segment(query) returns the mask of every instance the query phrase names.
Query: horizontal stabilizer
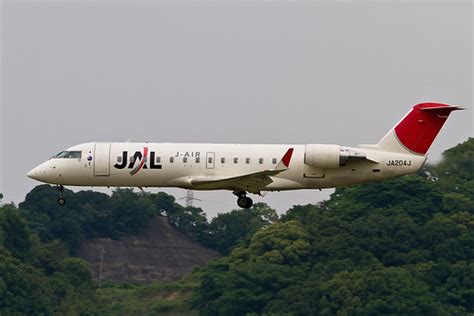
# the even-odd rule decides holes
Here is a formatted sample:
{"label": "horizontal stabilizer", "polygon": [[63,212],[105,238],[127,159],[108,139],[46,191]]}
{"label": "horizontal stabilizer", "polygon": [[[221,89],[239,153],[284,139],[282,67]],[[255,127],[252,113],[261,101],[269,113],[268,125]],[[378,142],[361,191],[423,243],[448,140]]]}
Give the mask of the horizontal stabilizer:
{"label": "horizontal stabilizer", "polygon": [[461,106],[449,106],[441,107],[437,106],[439,107],[425,107],[420,109],[421,111],[438,110],[448,110],[452,111],[459,110],[465,110],[465,108]]}

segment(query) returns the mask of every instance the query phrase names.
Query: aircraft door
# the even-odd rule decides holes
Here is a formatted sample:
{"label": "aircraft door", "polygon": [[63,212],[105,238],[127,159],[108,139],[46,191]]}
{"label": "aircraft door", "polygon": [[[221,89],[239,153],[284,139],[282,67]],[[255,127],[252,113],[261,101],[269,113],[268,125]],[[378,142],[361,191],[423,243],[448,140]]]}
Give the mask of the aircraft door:
{"label": "aircraft door", "polygon": [[94,155],[94,175],[97,176],[109,176],[110,174],[110,150],[111,144],[109,143],[97,143],[95,144]]}
{"label": "aircraft door", "polygon": [[206,155],[206,168],[209,169],[214,169],[215,167],[215,153],[213,152],[207,152]]}

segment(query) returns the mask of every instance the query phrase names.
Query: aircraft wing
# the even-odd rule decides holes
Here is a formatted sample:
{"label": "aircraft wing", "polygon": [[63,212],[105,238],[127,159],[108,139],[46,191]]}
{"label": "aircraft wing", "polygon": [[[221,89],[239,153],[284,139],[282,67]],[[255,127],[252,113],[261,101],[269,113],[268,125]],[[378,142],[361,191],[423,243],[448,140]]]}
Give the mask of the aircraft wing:
{"label": "aircraft wing", "polygon": [[222,177],[218,178],[200,177],[191,179],[191,184],[204,188],[211,188],[216,187],[221,188],[225,188],[236,191],[243,191],[256,194],[259,194],[262,189],[272,182],[271,176],[274,176],[288,169],[294,149],[290,147],[275,168],[247,174],[223,178]]}

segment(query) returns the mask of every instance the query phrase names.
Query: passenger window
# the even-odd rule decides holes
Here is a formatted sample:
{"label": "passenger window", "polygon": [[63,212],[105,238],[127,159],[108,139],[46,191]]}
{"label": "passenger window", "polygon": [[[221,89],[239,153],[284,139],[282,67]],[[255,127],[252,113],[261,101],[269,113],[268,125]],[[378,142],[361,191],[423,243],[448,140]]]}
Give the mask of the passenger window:
{"label": "passenger window", "polygon": [[250,158],[246,158],[245,160],[246,164],[249,164],[250,162]]}
{"label": "passenger window", "polygon": [[174,157],[170,157],[169,161],[170,163],[174,163]]}
{"label": "passenger window", "polygon": [[221,159],[221,164],[224,164],[225,163],[225,159],[223,156]]}
{"label": "passenger window", "polygon": [[183,157],[183,163],[187,163],[188,157]]}
{"label": "passenger window", "polygon": [[161,157],[159,156],[155,158],[156,162],[156,163],[160,163],[161,161]]}
{"label": "passenger window", "polygon": [[200,163],[200,157],[196,157],[195,160],[196,163]]}
{"label": "passenger window", "polygon": [[235,156],[233,160],[234,164],[237,164],[238,162],[238,158],[236,157]]}
{"label": "passenger window", "polygon": [[259,164],[263,164],[264,160],[263,158],[259,158]]}
{"label": "passenger window", "polygon": [[130,163],[133,164],[134,162],[134,157],[130,157]]}
{"label": "passenger window", "polygon": [[212,164],[213,160],[212,157],[208,157],[208,163],[211,164]]}
{"label": "passenger window", "polygon": [[117,159],[117,161],[119,164],[122,163],[122,156],[118,156]]}
{"label": "passenger window", "polygon": [[273,164],[277,164],[277,159],[275,158],[273,158],[272,161]]}

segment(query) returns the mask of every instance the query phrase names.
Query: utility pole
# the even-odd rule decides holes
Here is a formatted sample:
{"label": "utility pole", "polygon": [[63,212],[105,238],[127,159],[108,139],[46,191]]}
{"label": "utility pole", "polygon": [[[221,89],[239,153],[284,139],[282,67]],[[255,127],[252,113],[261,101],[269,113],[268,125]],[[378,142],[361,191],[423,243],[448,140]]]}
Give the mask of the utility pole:
{"label": "utility pole", "polygon": [[104,247],[102,246],[99,258],[100,259],[99,272],[99,277],[98,275],[99,283],[99,289],[100,289],[102,285],[103,273],[102,275],[103,267],[103,263],[105,251]]}

